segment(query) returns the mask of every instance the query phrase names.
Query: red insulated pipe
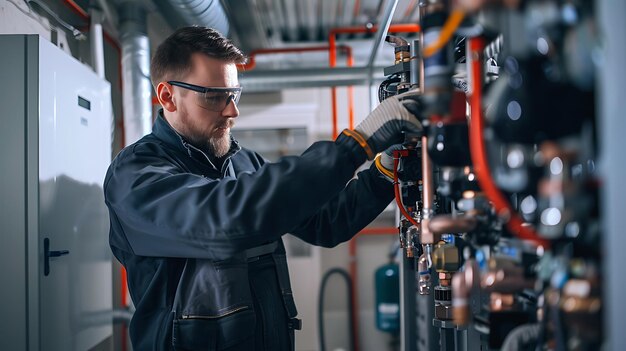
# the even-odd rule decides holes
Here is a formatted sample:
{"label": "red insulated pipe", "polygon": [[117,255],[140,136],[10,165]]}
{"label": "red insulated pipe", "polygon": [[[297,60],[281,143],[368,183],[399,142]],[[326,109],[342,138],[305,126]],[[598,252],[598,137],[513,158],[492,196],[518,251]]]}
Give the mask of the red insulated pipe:
{"label": "red insulated pipe", "polygon": [[483,136],[484,122],[482,114],[482,83],[483,77],[482,64],[482,54],[486,44],[484,39],[479,37],[469,39],[470,54],[471,82],[472,87],[470,101],[471,109],[470,136],[470,148],[472,161],[477,178],[480,186],[494,206],[498,215],[502,218],[509,218],[506,222],[507,228],[515,235],[522,239],[533,241],[549,249],[550,243],[546,240],[541,238],[531,227],[524,225],[524,221],[520,217],[512,208],[509,202],[496,186],[491,174],[487,159],[487,154]]}
{"label": "red insulated pipe", "polygon": [[81,17],[87,20],[91,19],[90,18],[87,12],[72,0],[63,0],[63,3],[67,6],[75,13]]}

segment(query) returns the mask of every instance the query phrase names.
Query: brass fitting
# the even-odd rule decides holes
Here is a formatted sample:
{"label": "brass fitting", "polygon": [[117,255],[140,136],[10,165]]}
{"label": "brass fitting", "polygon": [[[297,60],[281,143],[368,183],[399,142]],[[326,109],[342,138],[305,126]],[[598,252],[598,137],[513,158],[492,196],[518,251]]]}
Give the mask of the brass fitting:
{"label": "brass fitting", "polygon": [[458,270],[460,263],[459,253],[458,249],[455,245],[441,241],[435,245],[435,248],[433,254],[433,261],[434,267],[437,272],[442,273],[454,272]]}

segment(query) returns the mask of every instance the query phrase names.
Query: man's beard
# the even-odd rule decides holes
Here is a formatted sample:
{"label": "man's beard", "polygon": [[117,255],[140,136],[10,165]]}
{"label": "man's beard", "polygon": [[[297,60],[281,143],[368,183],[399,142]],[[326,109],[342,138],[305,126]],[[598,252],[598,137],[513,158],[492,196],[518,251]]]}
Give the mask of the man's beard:
{"label": "man's beard", "polygon": [[231,137],[230,132],[221,137],[211,137],[206,144],[208,151],[216,157],[218,158],[222,157],[226,155],[230,149],[231,143]]}

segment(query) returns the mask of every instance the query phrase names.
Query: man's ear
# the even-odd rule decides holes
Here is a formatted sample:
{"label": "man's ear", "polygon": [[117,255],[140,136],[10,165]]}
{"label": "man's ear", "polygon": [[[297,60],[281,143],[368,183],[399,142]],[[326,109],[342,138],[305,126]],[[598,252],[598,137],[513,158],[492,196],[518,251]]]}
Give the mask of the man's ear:
{"label": "man's ear", "polygon": [[173,86],[165,82],[160,82],[157,86],[156,91],[158,100],[161,105],[166,111],[173,112],[177,110],[176,103],[174,100],[173,91]]}

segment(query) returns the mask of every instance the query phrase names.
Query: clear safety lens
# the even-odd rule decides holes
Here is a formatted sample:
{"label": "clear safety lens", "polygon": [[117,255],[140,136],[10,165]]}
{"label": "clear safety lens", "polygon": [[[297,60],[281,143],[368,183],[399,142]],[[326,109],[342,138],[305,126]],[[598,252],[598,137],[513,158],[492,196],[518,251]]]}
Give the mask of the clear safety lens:
{"label": "clear safety lens", "polygon": [[208,110],[216,112],[221,112],[227,107],[231,100],[236,104],[237,104],[241,95],[241,88],[212,88],[211,90],[203,93],[197,93],[200,106]]}

